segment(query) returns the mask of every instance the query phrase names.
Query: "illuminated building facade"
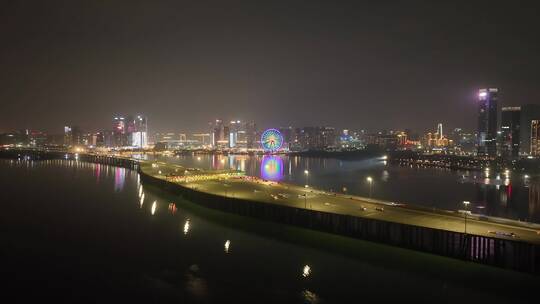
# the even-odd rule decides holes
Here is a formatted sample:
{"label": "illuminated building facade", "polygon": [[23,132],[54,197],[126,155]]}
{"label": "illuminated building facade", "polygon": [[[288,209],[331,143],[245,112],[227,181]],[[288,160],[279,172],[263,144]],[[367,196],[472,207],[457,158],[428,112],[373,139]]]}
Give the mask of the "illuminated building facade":
{"label": "illuminated building facade", "polygon": [[[240,120],[236,120],[235,122],[234,120],[230,122],[229,131],[229,147],[232,148],[237,148],[242,145],[238,144],[239,133],[241,132],[245,134],[245,131],[243,131],[243,127]],[[240,136],[241,138],[242,140],[242,136]]]}
{"label": "illuminated building facade", "polygon": [[521,105],[520,124],[520,143],[519,150],[521,155],[529,155],[531,150],[531,142],[532,130],[531,128],[532,124],[532,120],[540,120],[540,105],[532,104]]}
{"label": "illuminated building facade", "polygon": [[135,116],[115,116],[113,120],[113,132],[112,146],[119,147],[127,147],[142,148],[148,145],[148,137],[147,118],[141,115]]}
{"label": "illuminated building facade", "polygon": [[540,156],[540,120],[532,120],[530,130],[531,128],[530,149],[530,155],[537,157]]}
{"label": "illuminated building facade", "polygon": [[337,140],[337,136],[334,127],[305,127],[295,129],[295,146],[303,150],[323,150],[335,147]]}
{"label": "illuminated building facade", "polygon": [[216,148],[227,148],[229,145],[229,131],[228,127],[225,126],[222,120],[219,119],[218,118],[212,126],[211,135],[212,133],[212,145]]}
{"label": "illuminated building facade", "polygon": [[65,146],[69,146],[82,145],[83,143],[83,135],[80,128],[77,126],[65,126],[64,129],[64,144]]}
{"label": "illuminated building facade", "polygon": [[515,158],[519,156],[520,144],[520,129],[521,111],[521,107],[503,107],[501,113],[501,119],[500,150],[499,154],[504,157],[508,158],[509,157]]}
{"label": "illuminated building facade", "polygon": [[250,121],[245,123],[246,139],[246,145],[248,149],[253,149],[257,147],[257,129],[256,125],[254,121]]}
{"label": "illuminated building facade", "polygon": [[498,88],[487,88],[485,89],[480,89],[478,95],[478,148],[477,153],[481,156],[488,156],[492,157],[496,156],[497,150],[496,146],[498,122]]}

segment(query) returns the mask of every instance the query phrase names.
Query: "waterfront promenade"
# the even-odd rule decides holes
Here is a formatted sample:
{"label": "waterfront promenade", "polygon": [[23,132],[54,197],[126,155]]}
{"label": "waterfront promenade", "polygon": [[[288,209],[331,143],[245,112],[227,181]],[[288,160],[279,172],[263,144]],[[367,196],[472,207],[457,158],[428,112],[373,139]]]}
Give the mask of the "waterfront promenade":
{"label": "waterfront promenade", "polygon": [[228,172],[216,172],[185,168],[178,165],[161,162],[140,161],[140,167],[143,172],[156,178],[169,181],[191,189],[215,195],[243,200],[254,201],[297,208],[303,208],[318,211],[398,223],[462,233],[466,230],[467,234],[525,242],[533,244],[540,244],[540,225],[500,219],[483,218],[473,214],[465,218],[465,214],[451,211],[437,210],[431,210],[414,206],[410,206],[403,202],[385,202],[357,196],[334,193],[294,185],[268,181],[253,177],[243,176],[234,171]]}

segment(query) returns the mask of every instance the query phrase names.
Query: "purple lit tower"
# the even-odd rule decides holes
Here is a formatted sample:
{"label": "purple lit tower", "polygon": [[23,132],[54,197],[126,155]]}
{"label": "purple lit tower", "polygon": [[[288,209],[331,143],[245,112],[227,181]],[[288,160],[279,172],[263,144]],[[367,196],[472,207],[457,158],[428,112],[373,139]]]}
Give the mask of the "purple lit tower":
{"label": "purple lit tower", "polygon": [[496,156],[497,150],[496,145],[498,121],[497,122],[498,110],[498,88],[488,88],[486,89],[480,89],[478,95],[479,104],[478,125],[478,155],[492,157]]}

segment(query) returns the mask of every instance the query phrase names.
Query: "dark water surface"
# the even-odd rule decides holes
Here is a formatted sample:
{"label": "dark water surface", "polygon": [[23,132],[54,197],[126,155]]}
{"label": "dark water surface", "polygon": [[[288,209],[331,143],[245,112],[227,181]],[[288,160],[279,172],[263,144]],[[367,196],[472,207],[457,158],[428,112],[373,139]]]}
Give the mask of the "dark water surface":
{"label": "dark water surface", "polygon": [[[470,201],[469,209],[474,213],[536,223],[540,223],[540,179],[533,177],[528,177],[522,174],[511,173],[507,176],[504,172],[453,171],[448,169],[432,168],[404,167],[388,164],[381,158],[348,161],[329,158],[287,156],[209,155],[187,155],[178,157],[157,157],[157,159],[178,163],[186,166],[210,169],[235,169],[244,171],[249,175],[257,176],[267,179],[303,185],[307,183],[318,188],[338,192],[344,192],[369,197],[369,184],[366,180],[368,176],[372,177],[372,194],[373,198],[449,210],[463,209],[463,201]],[[144,156],[152,160],[151,155]],[[309,173],[305,174],[306,169]]]}
{"label": "dark water surface", "polygon": [[141,186],[136,172],[120,168],[72,161],[23,162],[0,160],[2,260],[3,297],[15,296],[15,302],[29,301],[115,302],[240,303],[352,303],[375,300],[384,302],[411,299],[418,302],[454,303],[460,301],[483,301],[491,303],[524,302],[539,282],[537,277],[347,238],[245,218],[203,208],[150,187]]}

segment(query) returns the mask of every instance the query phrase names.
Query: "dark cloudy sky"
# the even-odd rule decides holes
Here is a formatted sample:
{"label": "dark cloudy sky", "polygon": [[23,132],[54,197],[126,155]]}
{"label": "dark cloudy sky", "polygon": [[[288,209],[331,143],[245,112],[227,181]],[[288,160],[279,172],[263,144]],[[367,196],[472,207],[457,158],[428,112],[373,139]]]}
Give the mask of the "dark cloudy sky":
{"label": "dark cloudy sky", "polygon": [[409,128],[420,130],[434,127],[439,120],[449,127],[475,128],[475,90],[484,86],[498,86],[501,90],[501,99],[504,104],[540,103],[540,11],[536,2],[506,1],[405,1],[343,1],[150,1],[95,0],[91,1],[19,1],[3,0],[0,5],[0,131],[23,128],[42,129],[52,133],[61,132],[63,124],[76,124],[87,130],[109,128],[114,113],[146,113],[151,131],[190,131],[205,130],[208,122],[216,118],[254,120],[262,127],[290,125],[296,126],[331,125],[338,127],[376,129]]}

